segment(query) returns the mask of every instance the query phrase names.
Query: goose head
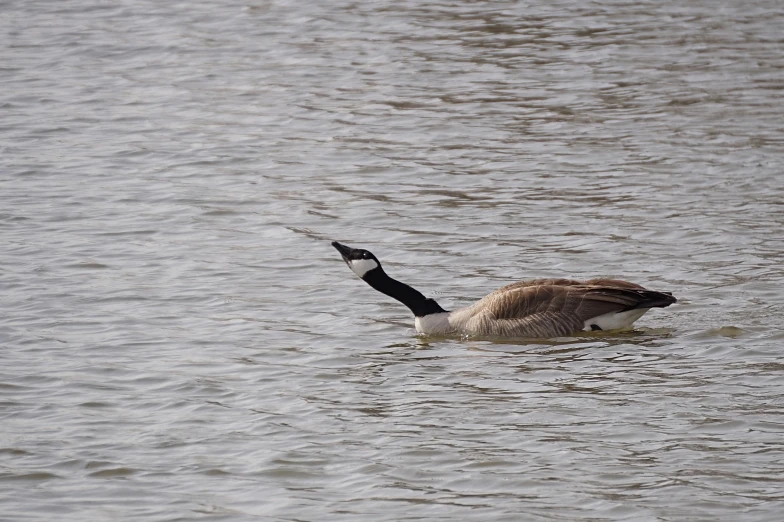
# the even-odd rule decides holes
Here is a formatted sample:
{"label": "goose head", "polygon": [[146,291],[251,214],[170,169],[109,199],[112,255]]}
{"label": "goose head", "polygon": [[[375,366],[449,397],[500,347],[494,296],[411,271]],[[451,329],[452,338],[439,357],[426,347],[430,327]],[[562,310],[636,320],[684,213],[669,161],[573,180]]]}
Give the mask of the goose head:
{"label": "goose head", "polygon": [[357,276],[364,280],[375,271],[383,272],[381,265],[377,258],[370,251],[362,249],[355,249],[342,244],[336,241],[332,241],[332,246],[337,249],[348,266]]}

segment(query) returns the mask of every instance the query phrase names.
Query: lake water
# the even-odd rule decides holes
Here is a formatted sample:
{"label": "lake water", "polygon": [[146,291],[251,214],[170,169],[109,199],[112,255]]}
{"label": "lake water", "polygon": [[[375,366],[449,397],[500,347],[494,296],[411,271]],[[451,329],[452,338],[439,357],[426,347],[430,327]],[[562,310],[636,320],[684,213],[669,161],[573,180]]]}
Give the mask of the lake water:
{"label": "lake water", "polygon": [[[370,1],[29,1],[0,4],[0,519],[11,521],[195,520],[324,521],[781,521],[784,506],[784,8],[779,1],[544,2]],[[538,342],[418,338],[408,309],[359,282],[329,244],[332,239],[374,251],[389,273],[453,309],[513,280],[553,276],[622,278],[677,295],[680,303],[645,315],[635,332]]]}

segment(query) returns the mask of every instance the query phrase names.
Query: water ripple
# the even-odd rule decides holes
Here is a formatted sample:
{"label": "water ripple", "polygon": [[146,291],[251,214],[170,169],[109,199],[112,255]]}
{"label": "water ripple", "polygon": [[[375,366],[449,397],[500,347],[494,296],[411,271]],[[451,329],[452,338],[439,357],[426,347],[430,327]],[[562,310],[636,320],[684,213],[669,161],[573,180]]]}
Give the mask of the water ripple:
{"label": "water ripple", "polygon": [[[597,3],[324,2],[315,4],[215,2],[110,4],[84,0],[69,3],[21,2],[4,6],[0,26],[7,39],[2,72],[0,255],[0,420],[0,503],[8,520],[425,520],[715,520],[778,521],[784,507],[782,341],[784,334],[782,207],[782,10],[775,2]],[[636,332],[539,341],[418,338],[405,308],[357,282],[328,245],[332,239],[371,248],[391,273],[451,308],[466,304],[510,280],[558,275],[621,277],[676,293],[679,305],[647,314]]]}

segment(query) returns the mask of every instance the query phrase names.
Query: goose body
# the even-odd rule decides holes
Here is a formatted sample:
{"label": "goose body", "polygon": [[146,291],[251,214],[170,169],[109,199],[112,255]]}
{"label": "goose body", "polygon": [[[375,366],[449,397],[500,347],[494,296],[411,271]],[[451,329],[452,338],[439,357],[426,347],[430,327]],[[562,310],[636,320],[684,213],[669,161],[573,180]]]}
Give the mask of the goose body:
{"label": "goose body", "polygon": [[630,326],[651,308],[668,306],[678,300],[669,293],[648,290],[638,284],[612,279],[595,279],[584,281],[565,279],[538,279],[518,282],[499,288],[470,306],[450,311],[444,310],[435,302],[411,287],[388,276],[375,256],[367,250],[351,248],[334,241],[333,246],[338,250],[346,263],[358,276],[375,289],[400,301],[414,313],[416,329],[419,333],[437,335],[465,335],[544,338],[564,336],[581,331],[622,329]]}

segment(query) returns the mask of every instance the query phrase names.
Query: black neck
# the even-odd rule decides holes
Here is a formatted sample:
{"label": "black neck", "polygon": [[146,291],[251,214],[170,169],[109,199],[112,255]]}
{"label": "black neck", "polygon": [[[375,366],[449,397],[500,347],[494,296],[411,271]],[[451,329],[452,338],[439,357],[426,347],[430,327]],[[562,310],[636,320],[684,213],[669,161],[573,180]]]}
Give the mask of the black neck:
{"label": "black neck", "polygon": [[363,279],[366,282],[375,289],[399,301],[409,308],[416,317],[423,317],[430,314],[447,312],[432,299],[426,298],[423,294],[411,287],[390,277],[379,267],[367,273]]}

